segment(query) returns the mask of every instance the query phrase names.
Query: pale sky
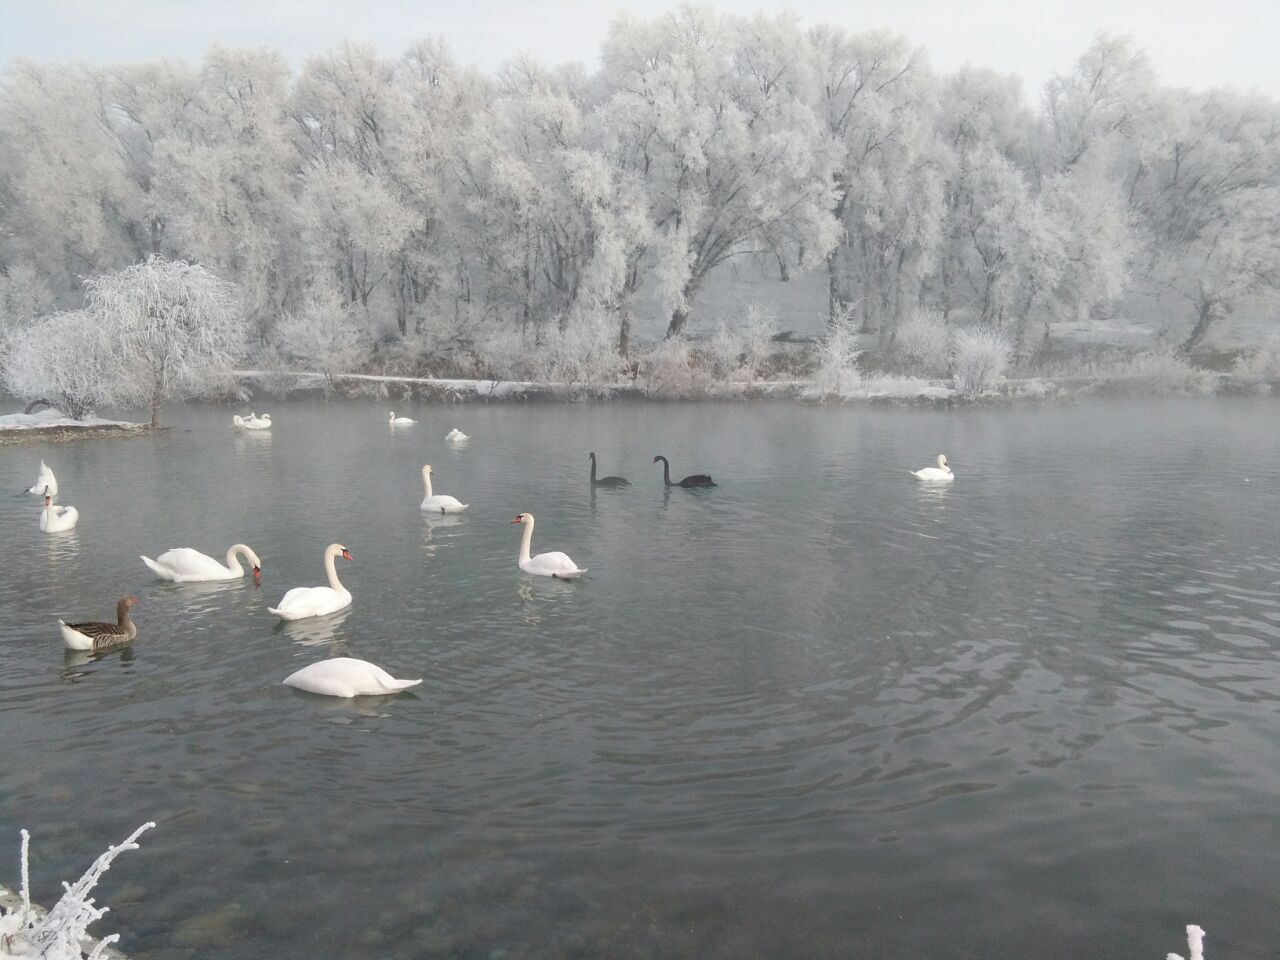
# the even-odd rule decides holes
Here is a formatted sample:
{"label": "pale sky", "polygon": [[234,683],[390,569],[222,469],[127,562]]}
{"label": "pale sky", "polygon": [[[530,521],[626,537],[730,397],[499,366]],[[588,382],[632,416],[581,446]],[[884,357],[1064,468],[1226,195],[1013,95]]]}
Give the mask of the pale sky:
{"label": "pale sky", "polygon": [[[165,57],[198,60],[210,44],[267,46],[280,51],[294,64],[347,38],[369,43],[386,56],[397,56],[412,39],[432,34],[444,37],[458,59],[489,71],[516,53],[533,53],[546,62],[580,61],[591,68],[612,17],[624,10],[643,17],[677,6],[670,0],[540,0],[536,3],[511,0],[199,0],[0,0],[0,64],[15,56],[39,60],[132,61]],[[1280,99],[1280,0],[813,0],[719,0],[718,10],[740,12],[792,10],[807,23],[830,22],[855,30],[888,28],[927,48],[933,66],[944,73],[968,63],[1020,75],[1033,101],[1049,76],[1067,70],[1100,29],[1133,36],[1148,53],[1164,84],[1200,88],[1223,85],[1258,90]]]}

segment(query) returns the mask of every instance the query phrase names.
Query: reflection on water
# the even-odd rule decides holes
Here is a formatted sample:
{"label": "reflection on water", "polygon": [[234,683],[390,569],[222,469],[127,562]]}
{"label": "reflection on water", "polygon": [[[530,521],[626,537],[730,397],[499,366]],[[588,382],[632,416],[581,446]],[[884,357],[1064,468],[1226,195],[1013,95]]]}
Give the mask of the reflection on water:
{"label": "reflection on water", "polygon": [[[33,448],[0,460],[0,489],[20,489],[43,455],[82,513],[69,538],[40,535],[31,499],[12,499],[0,517],[7,554],[0,676],[0,838],[31,827],[49,875],[74,875],[85,855],[148,818],[164,822],[121,880],[144,892],[109,903],[129,953],[146,957],[435,956],[739,958],[849,956],[954,958],[1065,955],[1159,956],[1186,917],[1229,933],[1239,956],[1269,956],[1273,935],[1280,674],[1280,487],[1280,408],[1223,402],[944,412],[757,405],[477,405],[465,409],[482,443],[456,451],[430,422],[387,435],[385,404],[286,403],[274,431],[227,436],[225,407],[174,410],[175,429],[143,438]],[[181,586],[154,580],[136,558],[157,545],[243,542],[265,557],[264,578]],[[289,672],[333,654],[357,657],[425,683],[397,697],[335,702],[281,686]],[[338,567],[354,605],[331,617],[282,623],[266,610],[292,585],[322,583],[318,558],[336,540],[356,556]],[[101,657],[63,652],[56,617],[103,618],[124,593],[140,595],[138,643]],[[536,549],[562,550],[591,571],[581,582],[529,577],[516,568],[519,510],[539,516]],[[438,460],[473,506],[465,515],[422,516],[420,466]],[[714,490],[667,490],[650,458],[654,449],[718,479]],[[954,484],[924,484],[907,474],[941,448],[958,452]],[[592,448],[631,488],[593,491],[583,463]]]}

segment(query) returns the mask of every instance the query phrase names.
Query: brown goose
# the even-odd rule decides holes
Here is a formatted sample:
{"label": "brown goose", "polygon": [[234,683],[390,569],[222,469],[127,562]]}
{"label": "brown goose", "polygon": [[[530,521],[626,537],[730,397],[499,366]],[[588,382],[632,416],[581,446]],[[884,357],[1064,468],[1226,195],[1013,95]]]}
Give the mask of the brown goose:
{"label": "brown goose", "polygon": [[138,602],[137,596],[126,596],[117,603],[117,623],[97,622],[88,622],[68,624],[59,619],[59,624],[66,648],[74,650],[100,652],[128,644],[136,637],[136,626],[130,618],[129,613],[131,607]]}

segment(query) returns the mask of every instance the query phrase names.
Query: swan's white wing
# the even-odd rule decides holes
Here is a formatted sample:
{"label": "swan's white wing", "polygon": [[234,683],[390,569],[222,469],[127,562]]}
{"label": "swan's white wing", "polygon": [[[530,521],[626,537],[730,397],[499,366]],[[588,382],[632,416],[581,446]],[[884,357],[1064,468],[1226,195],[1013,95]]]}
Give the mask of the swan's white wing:
{"label": "swan's white wing", "polygon": [[522,568],[527,572],[536,575],[570,578],[581,575],[586,570],[578,568],[569,556],[561,552],[549,552],[533,556]]}
{"label": "swan's white wing", "polygon": [[315,663],[296,671],[284,680],[284,684],[316,694],[345,697],[394,693],[420,684],[423,680],[400,680],[393,677],[375,664],[352,658],[334,658]]}
{"label": "swan's white wing", "polygon": [[229,568],[211,557],[189,547],[171,549],[160,555],[154,563],[175,575],[188,579],[228,579],[232,576]]}
{"label": "swan's white wing", "polygon": [[275,608],[268,608],[269,611],[285,619],[299,619],[307,617],[325,615],[344,608],[352,603],[350,593],[336,591],[329,587],[294,588],[289,590]]}

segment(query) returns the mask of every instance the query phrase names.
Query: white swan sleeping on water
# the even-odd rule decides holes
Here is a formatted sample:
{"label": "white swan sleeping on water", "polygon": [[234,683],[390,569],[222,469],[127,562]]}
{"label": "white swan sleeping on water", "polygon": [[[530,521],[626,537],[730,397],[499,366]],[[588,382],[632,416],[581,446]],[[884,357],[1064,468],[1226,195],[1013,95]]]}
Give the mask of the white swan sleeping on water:
{"label": "white swan sleeping on water", "polygon": [[44,509],[41,514],[40,523],[40,529],[47,533],[63,532],[73,529],[78,521],[78,510],[72,506],[53,506],[51,494],[46,493],[44,499]]}
{"label": "white swan sleeping on water", "polygon": [[248,417],[233,416],[233,425],[238,428],[253,430],[269,430],[272,426],[270,414],[265,414],[259,417],[254,412],[250,412]]}
{"label": "white swan sleeping on water", "polygon": [[409,425],[417,423],[417,421],[413,419],[405,417],[397,417],[393,410],[389,414],[389,423],[394,426],[403,425]]}
{"label": "white swan sleeping on water", "polygon": [[422,683],[422,679],[408,680],[396,679],[375,664],[354,658],[338,657],[317,662],[294,672],[281,682],[286,685],[315,694],[346,698],[359,696],[397,693]]}
{"label": "white swan sleeping on water", "polygon": [[470,439],[469,436],[463,433],[455,427],[446,435],[446,441],[453,443],[463,443]]}
{"label": "white swan sleeping on water", "polygon": [[521,523],[525,527],[518,560],[519,568],[529,574],[552,577],[560,579],[576,579],[586,572],[586,568],[578,568],[568,555],[561,552],[551,552],[530,556],[531,542],[535,522],[533,514],[523,513],[513,518],[512,523]]}
{"label": "white swan sleeping on water", "polygon": [[927,481],[950,481],[955,478],[949,466],[945,454],[938,454],[937,467],[927,467],[917,471],[910,471],[916,478]]}
{"label": "white swan sleeping on water", "polygon": [[56,495],[58,491],[57,481],[51,469],[41,459],[37,482],[27,489],[27,494],[41,495],[45,494]]}
{"label": "white swan sleeping on water", "polygon": [[239,555],[243,554],[252,564],[252,572],[255,582],[260,581],[261,561],[254,551],[246,545],[238,543],[228,548],[225,566],[214,558],[188,547],[170,549],[154,560],[144,556],[139,557],[146,566],[162,579],[178,583],[238,579],[245,572],[239,561]]}
{"label": "white swan sleeping on water", "polygon": [[422,474],[424,484],[425,496],[420,505],[422,511],[434,513],[459,513],[466,510],[470,504],[463,504],[454,497],[447,495],[433,495],[431,481],[432,469],[430,465],[423,465]]}
{"label": "white swan sleeping on water", "polygon": [[351,604],[352,596],[339,582],[334,563],[336,557],[340,556],[349,561],[353,557],[344,545],[333,543],[324,552],[324,564],[329,583],[327,587],[302,587],[289,590],[275,608],[268,608],[268,611],[286,620],[293,620],[326,615],[345,608]]}

